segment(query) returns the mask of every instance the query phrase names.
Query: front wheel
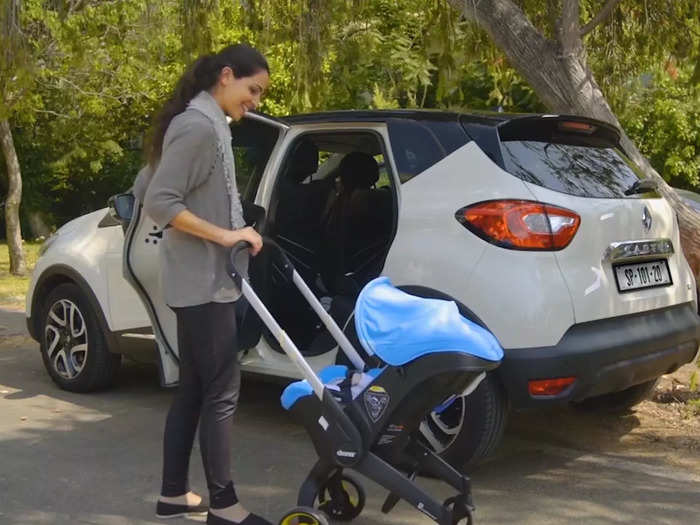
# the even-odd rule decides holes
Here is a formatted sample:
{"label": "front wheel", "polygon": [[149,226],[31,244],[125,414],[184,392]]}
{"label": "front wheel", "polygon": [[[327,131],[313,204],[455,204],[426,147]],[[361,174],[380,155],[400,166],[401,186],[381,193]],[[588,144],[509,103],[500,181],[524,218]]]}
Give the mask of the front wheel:
{"label": "front wheel", "polygon": [[347,522],[351,521],[360,515],[365,505],[366,497],[366,493],[359,480],[350,474],[337,471],[320,487],[316,504],[318,508],[335,521],[340,522]]}
{"label": "front wheel", "polygon": [[487,374],[475,391],[465,397],[459,397],[447,406],[442,406],[432,411],[421,423],[419,429],[419,439],[454,467],[460,469],[470,469],[492,454],[499,445],[503,435],[507,419],[508,405],[506,395],[496,376],[492,374]]}
{"label": "front wheel", "polygon": [[279,525],[329,525],[328,519],[326,517],[323,513],[315,509],[308,507],[297,507],[286,513],[279,522]]}
{"label": "front wheel", "polygon": [[62,389],[75,392],[87,392],[106,387],[111,384],[114,376],[120,365],[121,355],[110,353],[97,319],[97,315],[78,286],[72,283],[64,283],[52,290],[44,301],[41,316],[40,348],[44,364],[52,380]]}

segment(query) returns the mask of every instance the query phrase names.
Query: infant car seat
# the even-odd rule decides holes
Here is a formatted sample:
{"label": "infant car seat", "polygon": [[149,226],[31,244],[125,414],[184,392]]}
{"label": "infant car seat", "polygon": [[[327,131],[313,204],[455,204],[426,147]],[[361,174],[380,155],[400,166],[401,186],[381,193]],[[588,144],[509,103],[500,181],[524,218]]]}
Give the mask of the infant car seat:
{"label": "infant car seat", "polygon": [[[318,374],[329,390],[336,392],[348,415],[360,431],[364,446],[390,462],[400,461],[403,450],[425,415],[450,397],[462,394],[479,375],[497,366],[502,356],[502,349],[493,335],[482,327],[461,316],[454,302],[413,296],[394,287],[387,277],[380,277],[367,284],[357,299],[355,310],[355,325],[359,341],[368,355],[373,356],[377,366],[366,370],[355,370],[343,365],[331,365]],[[321,404],[306,380],[293,383],[286,388],[282,396],[282,405],[305,422],[320,456],[329,452],[329,444],[317,422]]]}

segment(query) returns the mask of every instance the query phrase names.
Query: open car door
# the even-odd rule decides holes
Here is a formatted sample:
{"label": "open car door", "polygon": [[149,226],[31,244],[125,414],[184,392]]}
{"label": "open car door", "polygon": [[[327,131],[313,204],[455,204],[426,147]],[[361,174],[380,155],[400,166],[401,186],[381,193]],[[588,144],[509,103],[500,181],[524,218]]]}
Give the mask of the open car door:
{"label": "open car door", "polygon": [[[141,202],[135,199],[133,205],[133,213],[125,234],[123,254],[123,270],[125,278],[136,291],[143,303],[150,318],[160,355],[160,378],[162,386],[175,386],[179,379],[179,354],[177,344],[176,316],[163,300],[160,278],[159,252],[163,233],[144,211]],[[270,158],[288,128],[283,122],[255,113],[249,113],[239,122],[231,124],[232,143],[236,165],[237,184],[240,192],[247,224],[259,229],[263,226],[265,210],[254,204],[258,187],[266,174]],[[259,341],[261,326],[251,309],[245,308],[245,304],[239,300],[239,348],[253,347]],[[256,270],[251,267],[251,276]]]}

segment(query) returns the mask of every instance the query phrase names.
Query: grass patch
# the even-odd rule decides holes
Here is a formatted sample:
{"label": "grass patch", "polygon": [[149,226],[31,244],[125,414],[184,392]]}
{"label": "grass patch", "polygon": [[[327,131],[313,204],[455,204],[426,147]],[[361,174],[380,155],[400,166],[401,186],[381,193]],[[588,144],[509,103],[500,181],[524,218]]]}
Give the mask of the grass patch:
{"label": "grass patch", "polygon": [[30,277],[36,263],[38,257],[38,253],[41,243],[28,242],[24,241],[24,249],[27,267],[27,275],[23,277],[14,276],[9,273],[9,251],[6,242],[0,242],[0,306],[20,307],[24,307],[26,293],[28,288]]}

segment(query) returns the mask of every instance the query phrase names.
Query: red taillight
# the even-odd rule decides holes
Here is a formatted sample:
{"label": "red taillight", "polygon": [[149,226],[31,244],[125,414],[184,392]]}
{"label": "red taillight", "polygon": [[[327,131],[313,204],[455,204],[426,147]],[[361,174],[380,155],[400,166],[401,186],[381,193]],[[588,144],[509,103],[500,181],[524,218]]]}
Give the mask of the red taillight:
{"label": "red taillight", "polygon": [[551,205],[521,200],[500,200],[483,202],[460,209],[456,213],[456,217],[464,226],[477,235],[492,243],[505,248],[525,250],[561,250],[571,242],[580,224],[580,216],[571,210]]}
{"label": "red taillight", "polygon": [[530,380],[528,384],[530,396],[550,396],[559,394],[575,382],[576,378],[574,377],[567,377],[563,378],[558,378],[539,380]]}

